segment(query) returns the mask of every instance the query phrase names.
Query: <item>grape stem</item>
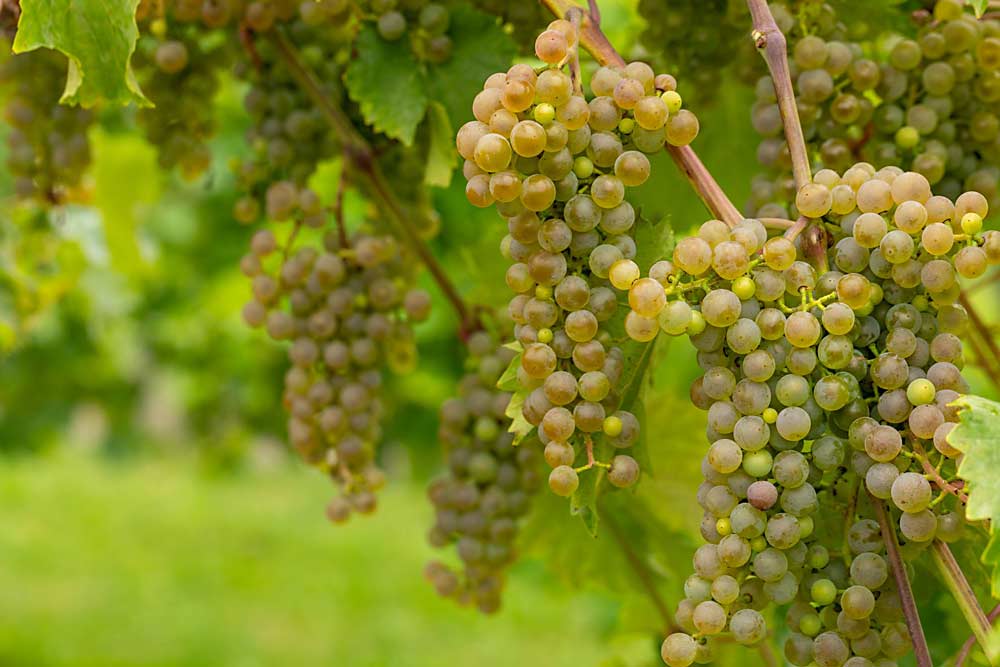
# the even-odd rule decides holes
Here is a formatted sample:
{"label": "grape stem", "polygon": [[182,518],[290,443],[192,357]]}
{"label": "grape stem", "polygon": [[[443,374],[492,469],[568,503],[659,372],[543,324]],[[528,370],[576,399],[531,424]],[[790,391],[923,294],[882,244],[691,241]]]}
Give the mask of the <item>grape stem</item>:
{"label": "grape stem", "polygon": [[[690,146],[674,146],[667,144],[666,149],[677,166],[699,196],[710,213],[732,227],[744,218]],[[579,42],[602,65],[622,67],[627,63],[617,51],[600,28],[600,15],[595,2],[589,0],[589,11],[583,13],[580,23]],[[542,4],[555,16],[568,19],[573,12],[583,10],[572,0],[541,0]]]}
{"label": "grape stem", "polygon": [[793,225],[786,230],[784,237],[793,241],[797,238],[808,225],[810,221],[810,219],[804,216],[802,216],[795,221]]}
{"label": "grape stem", "polygon": [[654,574],[643,560],[635,551],[612,513],[602,509],[598,509],[602,521],[608,528],[613,538],[621,550],[626,560],[634,572],[641,585],[642,589],[647,595],[659,614],[663,623],[663,630],[665,635],[682,631],[657,588]]}
{"label": "grape stem", "polygon": [[372,148],[357,131],[347,116],[323,91],[315,75],[302,61],[297,50],[276,27],[265,34],[274,44],[280,57],[293,77],[324,115],[342,142],[346,159],[365,183],[369,194],[384,214],[395,222],[428,270],[459,318],[462,332],[470,332],[479,328],[475,315],[466,305],[459,292],[431,252],[393,191],[377,162]]}
{"label": "grape stem", "polygon": [[[956,657],[955,663],[955,667],[962,667],[972,648],[976,644],[977,640],[975,633],[964,643]],[[1000,616],[1000,604],[997,604],[986,617],[991,624]]]}
{"label": "grape stem", "polygon": [[783,231],[788,230],[795,226],[796,222],[790,220],[779,218],[757,218],[767,229],[781,230]]}
{"label": "grape stem", "polygon": [[897,587],[906,624],[910,634],[918,667],[933,667],[932,661],[907,573],[900,552],[895,530],[885,503],[868,492],[869,498],[875,510],[878,521],[886,548],[888,558]]}
{"label": "grape stem", "polygon": [[766,0],[746,0],[751,14],[753,26],[752,38],[767,63],[774,86],[783,123],[786,140],[789,148],[796,186],[800,189],[811,181],[811,169],[789,69],[787,54],[787,40],[776,23]]}
{"label": "grape stem", "polygon": [[579,57],[580,35],[580,29],[584,14],[582,10],[576,9],[572,9],[567,12],[567,19],[571,22],[575,29],[577,38],[568,55],[569,67],[572,85],[575,93],[582,97],[583,95],[583,79],[581,70]]}
{"label": "grape stem", "polygon": [[990,665],[995,666],[1000,664],[1000,647],[989,640],[992,629],[990,620],[986,616],[964,574],[947,544],[939,540],[934,540],[932,547],[932,555],[939,572],[944,580],[987,658]]}
{"label": "grape stem", "polygon": [[925,451],[918,441],[912,440],[911,446],[917,459],[921,464],[925,472],[935,483],[942,491],[956,496],[963,504],[968,502],[968,496],[957,486],[949,482],[941,476],[939,472],[930,462]]}
{"label": "grape stem", "polygon": [[577,473],[592,469],[596,466],[601,468],[610,469],[612,465],[595,460],[594,452],[594,444],[592,438],[588,435],[584,437],[587,457],[587,464],[574,469]]}

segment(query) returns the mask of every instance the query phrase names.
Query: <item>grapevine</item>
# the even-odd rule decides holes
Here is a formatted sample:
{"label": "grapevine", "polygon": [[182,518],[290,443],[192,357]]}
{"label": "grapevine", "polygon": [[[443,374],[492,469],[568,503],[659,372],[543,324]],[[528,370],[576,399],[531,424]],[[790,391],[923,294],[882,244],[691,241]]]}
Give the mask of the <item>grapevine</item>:
{"label": "grapevine", "polygon": [[[870,9],[835,0],[641,2],[605,8],[617,25],[606,34],[598,0],[513,3],[475,0],[142,0],[136,9],[82,7],[65,26],[42,20],[32,4],[0,3],[0,22],[16,53],[1,63],[14,227],[0,229],[1,305],[22,317],[72,291],[72,280],[28,284],[64,265],[109,264],[132,286],[169,280],[148,270],[159,248],[136,221],[149,201],[131,193],[115,152],[131,131],[152,163],[199,185],[158,182],[169,194],[218,200],[231,214],[193,224],[220,247],[237,238],[242,336],[281,356],[267,402],[290,449],[337,488],[325,514],[336,525],[376,511],[385,484],[428,471],[426,540],[436,552],[422,573],[440,597],[494,616],[509,603],[523,552],[546,560],[557,578],[649,597],[658,619],[621,617],[655,639],[647,659],[673,667],[720,662],[747,646],[764,662],[805,667],[888,667],[968,662],[1000,666],[988,600],[998,588],[996,464],[1000,405],[976,394],[1000,389],[1000,345],[993,306],[1000,259],[1000,19],[988,1],[875,2]],[[727,104],[745,99],[756,152],[725,176]],[[701,437],[695,445],[673,428],[675,407],[656,383],[679,380]],[[674,510],[688,460],[701,485],[690,491],[693,520]],[[25,332],[1,315],[0,348]],[[742,211],[733,204],[731,179],[751,186]],[[434,414],[436,431],[428,448],[417,432]],[[229,134],[220,107],[241,121]],[[960,617],[939,624],[927,609]],[[100,304],[119,296],[102,285]],[[212,161],[230,168],[218,180]]]}

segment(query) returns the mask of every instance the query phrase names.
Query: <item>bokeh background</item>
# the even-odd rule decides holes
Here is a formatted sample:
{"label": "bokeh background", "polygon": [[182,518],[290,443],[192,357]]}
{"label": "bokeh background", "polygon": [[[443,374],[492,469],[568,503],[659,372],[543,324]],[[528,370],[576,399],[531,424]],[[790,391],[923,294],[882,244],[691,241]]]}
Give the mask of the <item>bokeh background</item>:
{"label": "bokeh background", "polygon": [[[672,608],[686,573],[701,514],[694,501],[705,419],[687,400],[688,385],[697,375],[693,352],[682,340],[663,345],[646,409],[652,470],[632,500],[649,513],[654,539],[639,545],[607,528],[594,541],[568,513],[565,502],[543,493],[523,544],[524,557],[512,570],[503,610],[489,619],[437,597],[420,572],[432,553],[424,538],[433,516],[423,490],[442,464],[435,413],[463,368],[454,339],[456,321],[444,303],[419,331],[420,370],[390,382],[391,407],[382,459],[390,478],[377,515],[334,528],[322,514],[331,490],[325,478],[301,464],[284,444],[280,395],[285,351],[243,325],[239,314],[249,289],[237,266],[252,231],[233,222],[229,213],[237,195],[228,164],[243,152],[242,89],[230,81],[214,103],[219,117],[214,164],[205,178],[189,184],[157,168],[155,151],[134,130],[134,110],[104,109],[102,128],[93,130],[94,165],[86,180],[86,202],[41,216],[0,206],[0,258],[5,274],[28,280],[30,292],[5,281],[0,290],[0,665],[42,667],[329,665],[413,667],[452,664],[628,667],[654,664],[661,621],[627,559],[639,554]],[[498,245],[505,228],[493,212],[471,209],[457,177],[452,187],[434,192],[443,227],[432,248],[472,301],[497,305],[507,297]],[[753,91],[720,80],[710,107],[698,110],[703,132],[694,145],[735,202],[744,201],[755,166],[755,137],[748,118]],[[638,194],[647,219],[668,218],[679,235],[702,223],[706,213],[666,159]],[[628,2],[602,2],[605,24],[614,41],[627,46],[640,21]],[[312,181],[322,193],[336,190],[340,165],[332,161]],[[975,294],[985,314],[996,317],[998,293],[985,288]],[[930,608],[930,623],[960,625],[948,605]],[[968,372],[976,392],[996,398],[992,383],[975,370]],[[348,218],[363,218],[367,204],[356,196],[348,199]],[[756,653],[742,653],[725,664],[760,664]],[[10,195],[10,177],[0,170],[0,192]]]}

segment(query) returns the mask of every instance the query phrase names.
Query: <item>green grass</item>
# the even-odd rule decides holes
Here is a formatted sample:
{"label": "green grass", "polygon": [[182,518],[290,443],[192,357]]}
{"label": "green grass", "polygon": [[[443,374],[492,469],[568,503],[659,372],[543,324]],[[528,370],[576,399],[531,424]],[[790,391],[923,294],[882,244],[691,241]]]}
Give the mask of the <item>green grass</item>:
{"label": "green grass", "polygon": [[409,667],[441,665],[581,667],[598,664],[609,655],[608,636],[615,622],[616,607],[606,599],[562,591],[535,562],[516,567],[509,585],[506,606],[497,617],[487,618],[438,598],[422,578],[421,570],[431,552],[423,539],[431,514],[419,488],[403,484],[386,490],[378,515],[336,529],[325,522],[321,512],[329,491],[316,475],[299,470],[211,478],[178,461],[111,464],[66,455],[0,463],[0,664],[19,667],[160,666],[252,667],[259,665],[373,667]]}

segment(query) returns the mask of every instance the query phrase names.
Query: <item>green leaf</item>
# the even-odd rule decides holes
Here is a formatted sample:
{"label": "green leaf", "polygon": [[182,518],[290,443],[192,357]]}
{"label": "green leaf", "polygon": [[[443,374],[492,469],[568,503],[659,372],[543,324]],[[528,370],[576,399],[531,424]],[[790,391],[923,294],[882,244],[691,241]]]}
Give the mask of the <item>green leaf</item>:
{"label": "green leaf", "polygon": [[604,528],[597,536],[581,528],[577,522],[565,521],[565,505],[562,499],[550,493],[540,493],[522,530],[521,546],[527,554],[541,556],[555,575],[571,588],[596,587],[610,591],[620,600],[641,598],[646,601],[646,616],[635,615],[625,621],[630,629],[654,634],[663,630],[664,620],[657,608],[661,602],[668,613],[674,609],[684,579],[690,571],[690,554],[698,544],[689,534],[665,523],[654,512],[654,506],[649,500],[633,494],[609,494],[601,498],[600,514],[605,518]]}
{"label": "green leaf", "polygon": [[651,265],[660,260],[668,258],[672,255],[676,240],[674,230],[668,217],[663,218],[654,223],[644,220],[640,214],[636,231],[636,246],[638,250],[635,261],[644,272],[648,270]]}
{"label": "green leaf", "polygon": [[980,397],[964,396],[954,402],[963,409],[960,413],[960,422],[949,436],[948,441],[965,455],[958,469],[959,476],[967,482],[969,490],[969,500],[966,511],[967,518],[971,521],[1000,519],[1000,476],[996,475],[1000,467],[1000,404]]}
{"label": "green leaf", "polygon": [[426,92],[427,84],[420,65],[414,56],[407,39],[389,43],[378,36],[374,27],[367,25],[360,30],[354,46],[356,51],[347,70],[345,78],[348,94],[359,106],[366,121],[376,130],[409,146],[413,144],[417,128],[424,116],[429,102]]}
{"label": "green leaf", "polygon": [[978,396],[962,396],[953,403],[963,408],[959,415],[960,421],[948,437],[948,442],[964,454],[957,473],[967,484],[969,498],[966,508],[966,518],[971,521],[991,521],[991,539],[981,558],[984,563],[993,567],[992,582],[993,595],[1000,598],[1000,541],[994,527],[1000,516],[1000,476],[996,475],[1000,467],[1000,432],[997,425],[1000,421],[1000,404]]}
{"label": "green leaf", "polygon": [[497,383],[497,388],[502,391],[511,392],[517,392],[520,388],[517,378],[517,370],[520,365],[521,358],[523,351],[520,342],[516,342],[504,345],[505,348],[512,349],[517,352],[516,356],[512,359],[507,368],[501,376]]}
{"label": "green leaf", "polygon": [[512,396],[505,413],[512,421],[507,431],[514,434],[513,446],[518,446],[527,436],[531,434],[535,427],[528,422],[523,416],[522,409],[527,394],[523,392],[518,392]]}
{"label": "green leaf", "polygon": [[130,59],[139,37],[134,15],[139,0],[21,0],[22,12],[13,46],[15,54],[40,48],[50,48],[60,51],[69,58],[67,82],[61,102],[89,107],[103,101],[115,104],[137,103],[142,106],[153,106],[141,91],[130,66]]}
{"label": "green leaf", "polygon": [[429,143],[424,180],[425,185],[440,187],[449,187],[456,163],[456,155],[454,147],[454,131],[447,112],[439,102],[431,102],[427,114],[427,121],[429,128]]}
{"label": "green leaf", "polygon": [[483,82],[490,74],[500,71],[506,71],[516,53],[515,44],[493,17],[464,6],[457,6],[452,10],[449,34],[453,41],[452,55],[444,64],[430,66],[427,78],[427,88],[432,96],[441,103],[448,113],[453,127],[458,127],[471,117],[471,106],[473,98],[482,88]]}
{"label": "green leaf", "polygon": [[989,4],[989,0],[968,0],[968,4],[972,6],[977,17],[981,17],[985,13],[987,9]]}
{"label": "green leaf", "polygon": [[985,550],[983,551],[981,559],[985,565],[992,567],[991,584],[991,593],[994,598],[1000,597],[1000,534],[993,533]]}

